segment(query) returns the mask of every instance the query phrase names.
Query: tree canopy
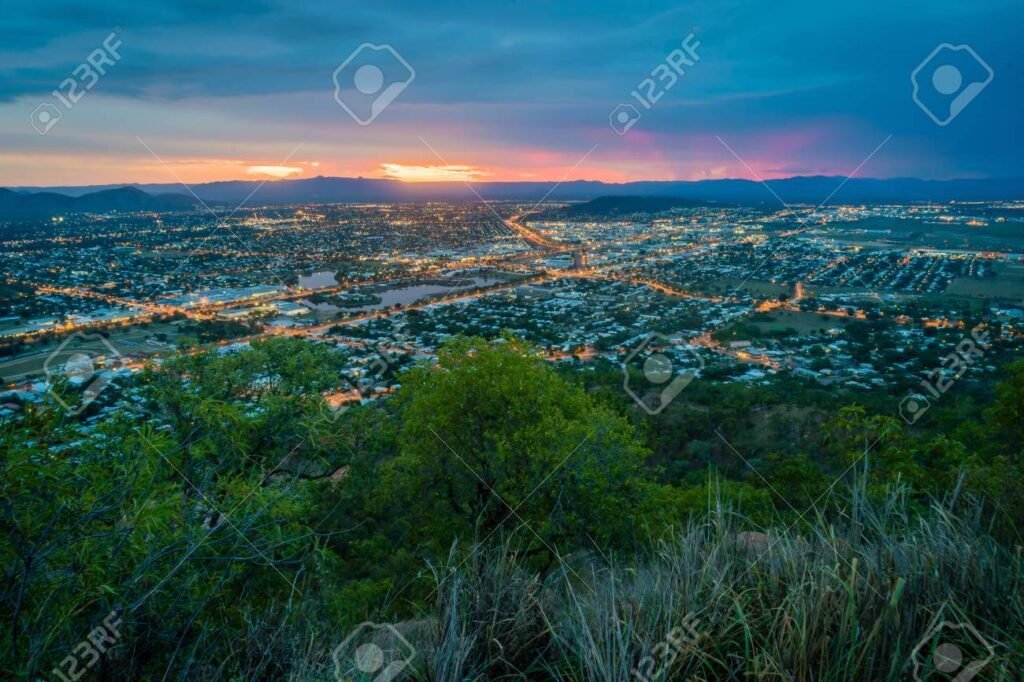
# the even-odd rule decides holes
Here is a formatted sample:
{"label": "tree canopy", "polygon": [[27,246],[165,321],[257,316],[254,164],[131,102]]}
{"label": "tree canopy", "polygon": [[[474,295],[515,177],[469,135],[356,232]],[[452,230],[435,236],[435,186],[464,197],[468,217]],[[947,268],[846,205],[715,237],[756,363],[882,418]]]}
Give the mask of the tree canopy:
{"label": "tree canopy", "polygon": [[555,373],[526,343],[507,337],[496,344],[479,339],[457,339],[442,349],[436,366],[418,368],[407,375],[398,399],[401,419],[399,455],[386,465],[382,485],[408,507],[410,528],[415,535],[447,544],[453,536],[485,538],[495,533],[522,532],[531,552],[556,553],[559,548],[628,543],[636,529],[637,515],[650,489],[643,463],[649,453],[638,441],[629,421]]}

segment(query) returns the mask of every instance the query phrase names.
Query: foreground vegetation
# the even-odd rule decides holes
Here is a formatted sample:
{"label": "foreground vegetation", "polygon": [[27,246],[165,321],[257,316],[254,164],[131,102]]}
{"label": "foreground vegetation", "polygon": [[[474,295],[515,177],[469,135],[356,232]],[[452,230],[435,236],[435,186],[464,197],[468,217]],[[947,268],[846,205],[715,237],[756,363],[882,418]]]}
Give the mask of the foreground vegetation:
{"label": "foreground vegetation", "polygon": [[[357,662],[343,646],[364,621],[396,624],[381,631],[414,652],[403,672],[424,680],[543,678],[579,680],[699,679],[897,680],[912,674],[916,646],[942,623],[971,624],[987,644],[961,642],[965,661],[983,661],[989,679],[1014,679],[1024,660],[1024,601],[1021,597],[1021,453],[1024,436],[1024,364],[1009,366],[1001,386],[977,389],[978,400],[936,408],[941,427],[908,428],[875,406],[836,405],[832,396],[695,383],[679,405],[646,422],[598,371],[582,377],[553,370],[524,342],[453,339],[434,365],[405,370],[397,396],[339,414],[328,409],[320,395],[338,387],[340,361],[332,348],[295,339],[271,339],[237,353],[183,355],[145,373],[125,391],[132,408],[86,430],[57,409],[32,411],[0,434],[2,677],[60,680],[82,672],[97,679],[325,679]],[[916,653],[927,662],[945,637],[940,631]]]}
{"label": "foreground vegetation", "polygon": [[[658,543],[642,558],[570,557],[554,574],[540,578],[510,546],[480,550],[464,565],[455,554],[438,572],[438,597],[423,619],[404,631],[419,655],[410,667],[416,679],[514,679],[523,676],[573,680],[706,679],[900,680],[920,661],[924,679],[936,679],[930,641],[914,656],[924,632],[937,631],[940,638],[954,634],[939,625],[972,621],[998,653],[987,661],[984,679],[1015,679],[1021,665],[1024,618],[1019,554],[1010,556],[979,529],[969,504],[960,514],[938,504],[922,516],[907,514],[906,499],[896,491],[879,506],[851,496],[845,500],[851,515],[839,525],[817,518],[809,536],[772,528],[764,535],[748,532],[753,524],[717,505]],[[986,660],[986,644],[957,638],[966,660]]]}

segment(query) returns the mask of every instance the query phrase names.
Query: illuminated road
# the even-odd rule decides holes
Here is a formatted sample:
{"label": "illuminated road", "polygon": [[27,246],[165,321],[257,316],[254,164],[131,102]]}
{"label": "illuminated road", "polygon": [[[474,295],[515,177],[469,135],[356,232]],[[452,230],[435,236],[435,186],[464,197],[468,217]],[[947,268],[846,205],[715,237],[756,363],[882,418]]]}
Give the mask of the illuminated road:
{"label": "illuminated road", "polygon": [[122,298],[78,287],[59,287],[29,282],[19,282],[34,288],[39,292],[47,294],[59,294],[74,297],[90,298],[125,307],[130,307],[142,309],[152,313],[161,314],[171,314],[185,311],[175,307]]}
{"label": "illuminated road", "polygon": [[551,240],[524,226],[519,221],[528,214],[512,216],[505,221],[506,225],[518,233],[524,240],[533,245],[546,250],[561,249],[571,249],[570,245]]}

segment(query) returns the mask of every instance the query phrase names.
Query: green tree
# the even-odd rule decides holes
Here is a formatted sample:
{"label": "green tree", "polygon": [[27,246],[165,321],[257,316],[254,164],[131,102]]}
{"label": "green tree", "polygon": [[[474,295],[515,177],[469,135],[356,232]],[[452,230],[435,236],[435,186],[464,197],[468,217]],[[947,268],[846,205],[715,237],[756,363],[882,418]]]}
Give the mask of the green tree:
{"label": "green tree", "polygon": [[1024,450],[1024,360],[1018,360],[1007,367],[1007,378],[996,387],[996,399],[986,416],[991,427],[995,429],[998,437],[992,441],[999,444],[1001,449],[1019,456]]}
{"label": "green tree", "polygon": [[417,368],[406,375],[399,397],[402,423],[399,456],[387,465],[384,485],[405,507],[409,533],[436,550],[446,550],[453,537],[484,539],[496,533],[521,532],[529,552],[553,560],[554,554],[596,543],[603,545],[626,545],[632,540],[650,490],[642,465],[648,453],[638,442],[627,420],[557,375],[529,345],[508,336],[489,343],[479,338],[453,340],[440,349],[438,366]]}
{"label": "green tree", "polygon": [[249,670],[245,677],[281,677],[289,664],[278,635],[287,624],[317,622],[332,630],[344,620],[344,605],[335,601],[341,579],[337,557],[324,550],[314,514],[332,468],[333,451],[313,445],[306,425],[323,420],[318,391],[338,380],[329,348],[282,338],[233,355],[208,354],[178,357],[139,379],[140,410],[121,409],[93,429],[61,417],[60,409],[28,410],[24,420],[0,430],[0,563],[5,567],[0,592],[0,646],[10,654],[0,658],[0,678],[47,675],[113,610],[122,622],[119,644],[96,663],[100,678],[161,676],[173,668],[187,678],[199,662],[215,662],[225,672]]}

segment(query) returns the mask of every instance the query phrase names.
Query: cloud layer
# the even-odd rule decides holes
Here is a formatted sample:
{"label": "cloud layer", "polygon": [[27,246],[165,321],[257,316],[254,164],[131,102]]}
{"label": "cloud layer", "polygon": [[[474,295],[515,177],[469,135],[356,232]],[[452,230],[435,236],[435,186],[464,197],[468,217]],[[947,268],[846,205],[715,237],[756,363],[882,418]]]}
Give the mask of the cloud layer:
{"label": "cloud layer", "polygon": [[[288,166],[297,178],[317,174],[381,176],[441,166],[456,168],[453,178],[528,179],[685,179],[851,172],[888,134],[894,136],[862,174],[934,177],[1021,175],[1017,164],[1023,150],[1018,131],[1024,100],[1017,34],[1024,12],[1019,2],[993,0],[982,5],[957,2],[827,4],[804,2],[522,2],[296,3],[187,1],[183,2],[23,3],[7,8],[0,32],[5,77],[0,80],[0,185],[23,185],[170,180],[139,137],[167,164],[196,161],[183,171],[192,181],[240,177],[239,168]],[[970,44],[996,72],[992,82],[949,127],[936,126],[911,99],[910,73],[937,43]],[[415,70],[415,80],[370,126],[359,126],[333,101],[332,73],[363,42],[392,45]],[[116,27],[123,56],[44,137],[31,127],[30,115]],[[609,112],[621,103],[637,103],[630,94],[692,30],[698,35],[700,60],[622,137],[608,126]],[[725,141],[747,164],[742,164],[717,139]],[[283,161],[301,142],[301,150],[288,162]]]}

